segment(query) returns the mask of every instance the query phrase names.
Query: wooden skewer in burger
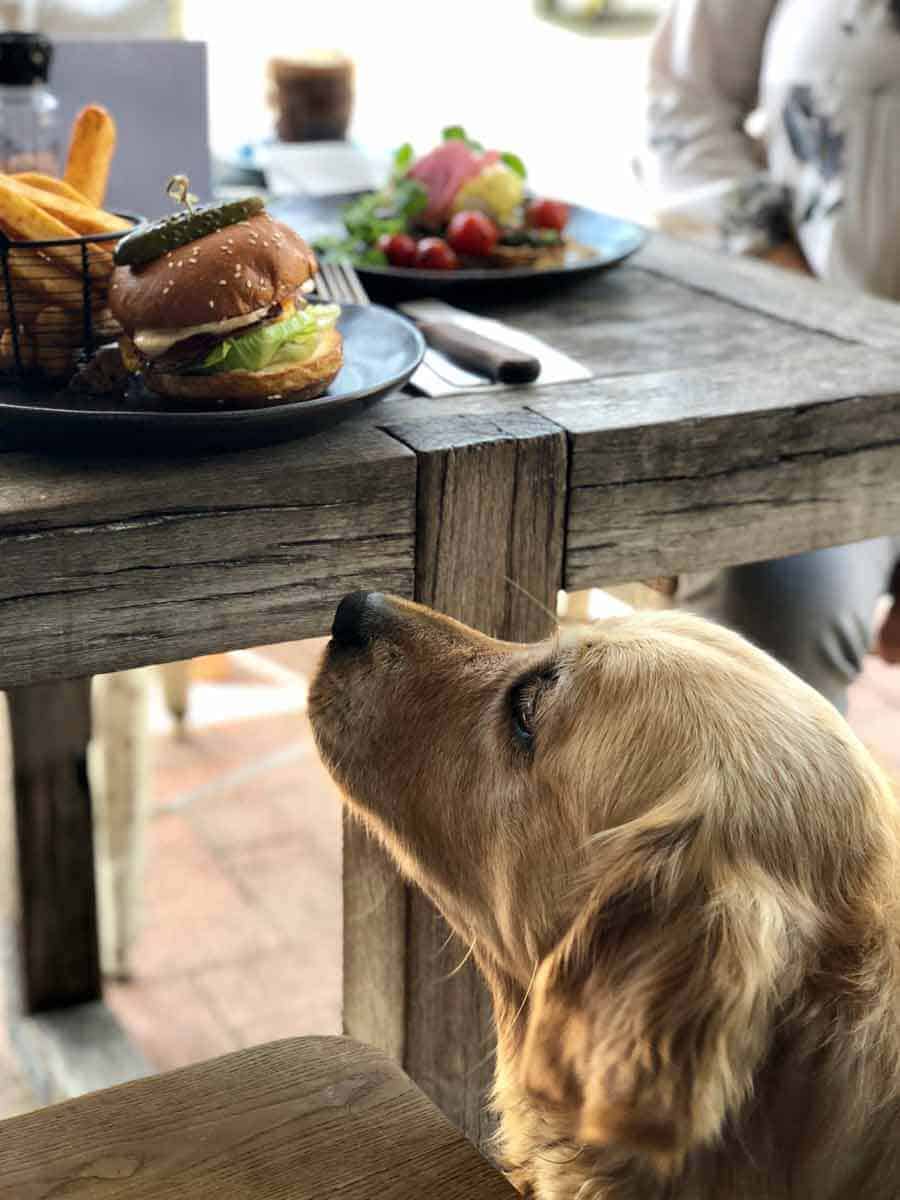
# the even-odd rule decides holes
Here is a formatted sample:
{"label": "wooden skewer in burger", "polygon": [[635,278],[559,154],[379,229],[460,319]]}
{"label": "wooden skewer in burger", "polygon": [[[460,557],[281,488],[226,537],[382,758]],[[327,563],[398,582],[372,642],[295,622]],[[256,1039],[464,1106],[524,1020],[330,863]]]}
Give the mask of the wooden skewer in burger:
{"label": "wooden skewer in burger", "polygon": [[185,176],[174,176],[167,190],[171,197],[186,205],[183,212],[130,233],[117,244],[109,307],[124,331],[120,339],[121,355],[129,371],[139,371],[153,392],[196,406],[199,402],[243,408],[313,398],[324,393],[342,366],[342,339],[335,326],[340,311],[337,306],[308,304],[305,294],[312,290],[317,260],[304,239],[265,212],[261,198],[252,197],[214,206],[197,207]]}

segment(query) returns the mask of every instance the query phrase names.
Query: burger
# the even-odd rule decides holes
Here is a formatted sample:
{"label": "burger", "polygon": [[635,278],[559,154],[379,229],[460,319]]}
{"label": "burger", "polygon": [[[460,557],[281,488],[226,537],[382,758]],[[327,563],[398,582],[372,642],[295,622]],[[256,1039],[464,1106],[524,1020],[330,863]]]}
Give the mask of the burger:
{"label": "burger", "polygon": [[174,219],[132,233],[116,257],[137,260],[115,267],[110,284],[110,311],[123,330],[118,343],[127,370],[141,373],[151,391],[190,406],[226,404],[231,407],[249,407],[314,398],[324,393],[343,365],[342,338],[336,327],[339,307],[308,303],[317,262],[311,249],[300,236],[262,210],[214,228],[221,219],[195,220],[190,230],[212,229],[198,237],[180,227],[166,228]]}

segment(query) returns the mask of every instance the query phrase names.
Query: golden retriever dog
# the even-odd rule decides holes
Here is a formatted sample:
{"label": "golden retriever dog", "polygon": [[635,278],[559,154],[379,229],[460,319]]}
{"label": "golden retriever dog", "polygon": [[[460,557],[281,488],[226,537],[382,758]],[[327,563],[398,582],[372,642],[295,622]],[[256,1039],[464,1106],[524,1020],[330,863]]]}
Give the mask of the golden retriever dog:
{"label": "golden retriever dog", "polygon": [[378,594],[358,593],[342,601],[310,702],[318,746],[351,806],[472,950],[492,994],[498,1037],[496,1088],[502,1159],[516,1188],[537,1200],[896,1200],[900,1195],[900,833],[897,802],[874,762],[830,704],[777,663],[730,631],[678,612],[625,614],[535,645],[503,644],[416,605]]}

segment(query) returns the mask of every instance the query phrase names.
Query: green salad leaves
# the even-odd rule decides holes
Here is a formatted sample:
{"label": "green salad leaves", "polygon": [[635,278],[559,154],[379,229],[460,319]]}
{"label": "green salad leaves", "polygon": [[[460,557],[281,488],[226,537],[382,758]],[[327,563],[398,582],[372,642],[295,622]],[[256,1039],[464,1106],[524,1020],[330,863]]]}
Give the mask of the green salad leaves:
{"label": "green salad leaves", "polygon": [[312,356],[315,351],[320,333],[334,326],[341,312],[337,305],[309,305],[283,320],[260,326],[245,334],[225,339],[214,347],[199,364],[192,369],[194,373],[211,374],[237,370],[258,371],[270,366],[301,361]]}
{"label": "green salad leaves", "polygon": [[[417,233],[416,217],[428,207],[428,191],[417,181],[409,178],[408,171],[416,160],[414,148],[408,141],[393,152],[390,177],[383,189],[359,196],[343,209],[341,214],[346,234],[320,238],[315,243],[316,252],[324,262],[349,262],[358,266],[385,266],[389,260],[378,246],[379,237],[400,233]],[[484,153],[484,146],[469,136],[461,124],[446,126],[442,131],[442,142],[461,141],[476,154]],[[511,152],[505,152],[500,155],[500,162],[522,179],[526,179],[526,169],[521,157]]]}
{"label": "green salad leaves", "polygon": [[347,233],[346,237],[323,238],[317,241],[316,250],[324,261],[351,261],[358,264],[385,265],[388,260],[376,245],[380,236],[406,231],[415,217],[428,206],[428,194],[425,188],[416,181],[396,172],[407,170],[412,160],[412,147],[401,147],[395,158],[395,176],[385,189],[360,196],[343,210],[342,217]]}

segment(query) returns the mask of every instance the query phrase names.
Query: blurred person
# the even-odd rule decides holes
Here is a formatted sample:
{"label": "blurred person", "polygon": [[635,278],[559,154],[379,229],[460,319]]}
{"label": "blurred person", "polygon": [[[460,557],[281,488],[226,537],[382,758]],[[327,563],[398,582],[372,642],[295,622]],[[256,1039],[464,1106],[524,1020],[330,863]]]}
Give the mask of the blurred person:
{"label": "blurred person", "polygon": [[[650,57],[647,176],[654,190],[661,226],[774,264],[900,301],[900,0],[674,0],[655,33]],[[713,576],[684,578],[679,586],[679,601],[736,629],[776,656],[846,713],[848,685],[859,675],[871,644],[878,601],[888,591],[895,599],[876,641],[880,653],[889,663],[900,661],[900,537],[881,538],[728,569]],[[756,137],[747,130],[750,116],[763,125]]]}

